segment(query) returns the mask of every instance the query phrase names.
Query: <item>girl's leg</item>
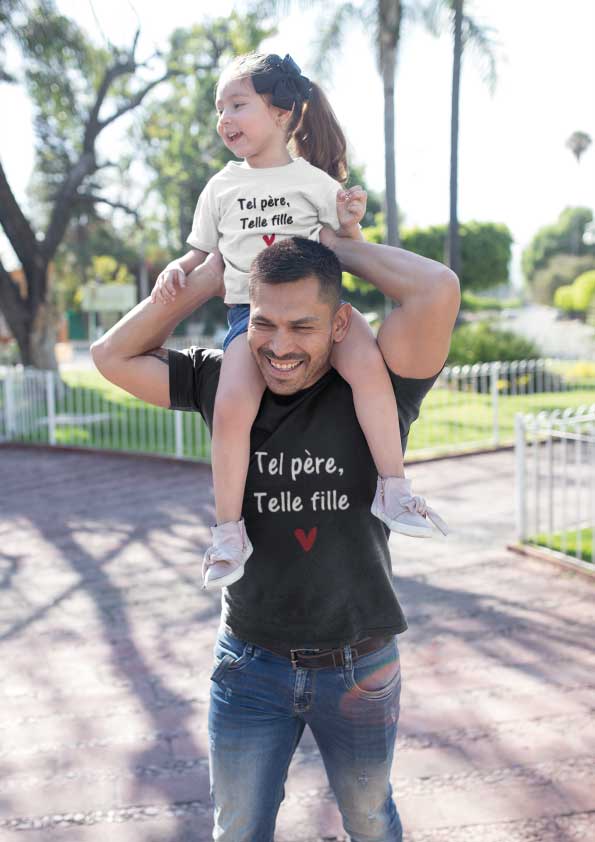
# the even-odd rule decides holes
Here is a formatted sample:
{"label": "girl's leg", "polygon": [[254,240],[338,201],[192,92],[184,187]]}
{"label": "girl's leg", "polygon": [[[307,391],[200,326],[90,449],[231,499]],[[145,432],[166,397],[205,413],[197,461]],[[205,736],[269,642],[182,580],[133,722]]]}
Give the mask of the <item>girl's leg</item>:
{"label": "girl's leg", "polygon": [[217,524],[240,520],[249,461],[250,431],[257,414],[265,387],[264,381],[248,347],[246,334],[240,334],[231,343],[224,354],[215,402],[212,443],[212,465]]}
{"label": "girl's leg", "polygon": [[380,477],[404,477],[403,457],[396,400],[393,387],[383,358],[370,327],[361,313],[354,309],[350,327],[343,341],[334,345],[330,361],[333,366],[352,388],[356,415],[365,436]]}
{"label": "girl's leg", "polygon": [[371,509],[391,530],[414,537],[432,537],[435,533],[432,523],[445,535],[448,531],[446,525],[434,510],[427,507],[424,498],[412,496],[410,481],[405,478],[397,405],[393,387],[383,358],[372,332],[363,316],[354,309],[351,324],[343,341],[334,345],[331,357],[331,363],[352,388],[355,409],[358,420],[367,441],[379,475],[376,494]]}
{"label": "girl's leg", "polygon": [[246,334],[240,334],[231,342],[224,355],[215,402],[212,443],[212,463],[217,525],[211,528],[213,543],[206,551],[203,562],[203,588],[210,589],[229,585],[242,577],[245,564],[252,552],[252,546],[246,532],[241,516],[244,492],[249,462],[250,432],[260,404],[265,385],[248,348]]}

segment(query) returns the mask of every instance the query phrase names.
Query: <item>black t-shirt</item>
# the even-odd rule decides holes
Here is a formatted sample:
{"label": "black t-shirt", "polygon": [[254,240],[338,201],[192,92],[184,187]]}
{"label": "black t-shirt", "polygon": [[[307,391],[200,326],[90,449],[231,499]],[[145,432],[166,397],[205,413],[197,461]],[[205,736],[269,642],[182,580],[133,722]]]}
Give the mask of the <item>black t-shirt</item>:
{"label": "black t-shirt", "polygon": [[[257,644],[278,641],[299,645],[334,646],[350,643],[366,635],[401,633],[408,627],[392,585],[387,528],[369,511],[376,489],[377,472],[366,441],[356,417],[351,388],[333,368],[309,388],[288,396],[279,396],[266,389],[251,434],[251,455],[242,513],[254,550],[246,565],[243,578],[222,591],[223,619],[235,635]],[[171,408],[200,412],[211,431],[222,352],[194,347],[183,352],[169,351]],[[439,375],[424,379],[406,379],[389,372],[397,398],[403,450],[411,423],[417,418],[421,402]]]}

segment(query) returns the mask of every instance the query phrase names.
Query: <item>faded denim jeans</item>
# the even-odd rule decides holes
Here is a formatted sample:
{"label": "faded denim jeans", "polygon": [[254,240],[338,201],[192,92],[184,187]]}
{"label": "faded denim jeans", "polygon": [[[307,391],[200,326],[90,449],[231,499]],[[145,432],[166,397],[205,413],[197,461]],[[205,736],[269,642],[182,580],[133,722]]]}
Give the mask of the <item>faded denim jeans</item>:
{"label": "faded denim jeans", "polygon": [[282,800],[288,768],[306,724],[311,728],[342,816],[344,827],[352,842],[402,842],[402,826],[393,798],[389,777],[397,731],[401,682],[399,655],[396,637],[383,647],[352,662],[350,646],[345,647],[345,667],[315,669],[293,668],[288,659],[241,640],[220,628],[215,648],[215,667],[212,675],[209,717],[209,749],[211,794],[214,804],[213,839],[222,842],[273,842],[276,818]]}

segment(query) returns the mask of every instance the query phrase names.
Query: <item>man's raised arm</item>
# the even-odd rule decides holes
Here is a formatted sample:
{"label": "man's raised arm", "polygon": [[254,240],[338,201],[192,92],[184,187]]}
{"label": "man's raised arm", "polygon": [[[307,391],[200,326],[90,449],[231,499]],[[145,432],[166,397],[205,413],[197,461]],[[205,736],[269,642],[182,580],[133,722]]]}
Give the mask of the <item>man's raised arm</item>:
{"label": "man's raised arm", "polygon": [[105,378],[131,394],[149,403],[166,408],[170,407],[168,354],[162,345],[180,321],[209,299],[224,295],[223,276],[223,262],[219,253],[209,254],[205,262],[188,275],[184,287],[177,290],[174,300],[164,304],[146,299],[138,304],[104,335],[91,346],[92,358],[97,368]]}
{"label": "man's raised arm", "polygon": [[335,251],[343,269],[371,283],[399,306],[390,313],[379,330],[378,343],[388,366],[392,371],[404,377],[423,378],[436,374],[442,367],[448,354],[451,335],[460,304],[459,282],[456,274],[443,264],[400,248],[329,236],[325,229],[320,241]]}

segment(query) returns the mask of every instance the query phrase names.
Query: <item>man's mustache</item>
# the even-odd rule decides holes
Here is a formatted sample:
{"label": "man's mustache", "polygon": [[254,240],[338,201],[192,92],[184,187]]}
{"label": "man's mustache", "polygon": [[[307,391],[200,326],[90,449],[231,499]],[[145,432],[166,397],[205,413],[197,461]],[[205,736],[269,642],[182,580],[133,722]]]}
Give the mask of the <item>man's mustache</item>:
{"label": "man's mustache", "polygon": [[290,356],[278,357],[264,351],[260,351],[267,359],[283,363],[283,362],[302,361],[306,358],[303,356],[298,357],[294,356]]}

